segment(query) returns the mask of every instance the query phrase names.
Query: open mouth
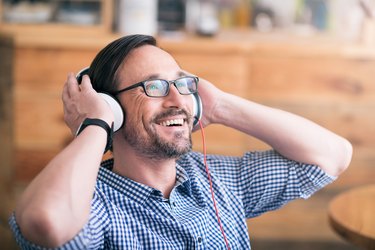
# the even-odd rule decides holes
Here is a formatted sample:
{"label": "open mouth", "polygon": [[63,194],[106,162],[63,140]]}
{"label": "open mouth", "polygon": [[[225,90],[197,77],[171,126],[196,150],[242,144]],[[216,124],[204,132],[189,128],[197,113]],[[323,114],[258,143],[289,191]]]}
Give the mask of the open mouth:
{"label": "open mouth", "polygon": [[159,125],[167,127],[178,126],[182,126],[184,123],[184,119],[180,118],[182,119],[173,119],[160,122]]}

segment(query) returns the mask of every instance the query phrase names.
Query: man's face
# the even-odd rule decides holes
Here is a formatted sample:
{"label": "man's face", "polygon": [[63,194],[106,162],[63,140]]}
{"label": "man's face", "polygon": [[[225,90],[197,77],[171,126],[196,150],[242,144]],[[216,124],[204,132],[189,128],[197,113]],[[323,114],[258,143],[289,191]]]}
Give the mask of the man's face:
{"label": "man's face", "polygon": [[[164,159],[177,158],[183,154],[191,150],[192,106],[192,95],[180,95],[174,85],[170,85],[170,90],[168,95],[164,97],[148,97],[144,92],[143,88],[139,87],[122,93],[118,96],[126,112],[126,118],[125,125],[121,132],[126,140],[138,153],[149,158],[158,159]],[[168,53],[154,46],[146,45],[133,50],[127,57],[121,67],[119,73],[119,90],[141,81],[152,79],[157,79],[174,80],[185,75],[176,62]]]}

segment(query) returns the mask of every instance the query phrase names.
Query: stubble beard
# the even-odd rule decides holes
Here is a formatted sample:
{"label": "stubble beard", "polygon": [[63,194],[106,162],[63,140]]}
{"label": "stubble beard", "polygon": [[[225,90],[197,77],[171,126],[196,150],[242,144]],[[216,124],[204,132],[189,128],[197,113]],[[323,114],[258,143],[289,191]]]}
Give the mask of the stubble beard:
{"label": "stubble beard", "polygon": [[185,137],[183,131],[175,132],[173,136],[173,139],[169,141],[159,136],[155,129],[151,126],[145,127],[148,137],[145,136],[133,126],[126,126],[123,134],[125,139],[139,154],[150,159],[160,160],[165,159],[177,159],[192,150],[192,137],[190,131],[188,137]]}

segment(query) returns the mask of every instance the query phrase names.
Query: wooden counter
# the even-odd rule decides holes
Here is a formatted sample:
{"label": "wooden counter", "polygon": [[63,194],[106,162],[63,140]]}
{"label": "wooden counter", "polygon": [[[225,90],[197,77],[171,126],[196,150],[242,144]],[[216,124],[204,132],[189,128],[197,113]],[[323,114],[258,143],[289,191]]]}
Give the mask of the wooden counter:
{"label": "wooden counter", "polygon": [[346,240],[364,249],[371,250],[375,250],[375,184],[372,184],[351,189],[338,195],[330,202],[329,213],[329,217],[330,223],[333,229]]}
{"label": "wooden counter", "polygon": [[[311,119],[349,139],[353,143],[355,154],[353,164],[363,166],[358,174],[362,177],[353,180],[353,176],[343,177],[342,185],[351,185],[366,182],[373,174],[368,174],[370,163],[375,161],[375,119],[373,110],[375,110],[375,49],[348,43],[344,43],[325,37],[312,38],[275,34],[258,34],[246,32],[224,32],[213,38],[180,37],[176,38],[159,37],[159,45],[173,55],[183,68],[211,81],[223,90],[255,101],[299,114]],[[38,34],[38,36],[26,35],[14,36],[15,54],[13,72],[9,72],[14,80],[14,100],[15,176],[16,180],[28,182],[47,162],[55,154],[71,140],[71,136],[63,121],[61,98],[61,91],[68,72],[76,72],[90,63],[99,50],[111,41],[120,36],[115,34],[101,37],[75,37]],[[241,155],[245,150],[264,149],[268,146],[241,133],[215,124],[206,129],[208,153]],[[201,136],[197,132],[194,136],[195,149],[201,150]]]}

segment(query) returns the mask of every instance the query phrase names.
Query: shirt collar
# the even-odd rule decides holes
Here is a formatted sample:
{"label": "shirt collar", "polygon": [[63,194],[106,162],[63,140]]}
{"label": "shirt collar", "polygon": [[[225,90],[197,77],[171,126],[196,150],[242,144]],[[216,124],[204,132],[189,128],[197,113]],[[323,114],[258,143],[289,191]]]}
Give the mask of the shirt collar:
{"label": "shirt collar", "polygon": [[200,176],[198,176],[197,171],[193,170],[193,167],[197,167],[196,165],[192,166],[192,162],[189,161],[184,159],[180,159],[178,163],[176,165],[177,171],[177,175],[178,175],[182,176],[178,179],[182,180],[179,182],[181,183],[179,187],[181,190],[185,190],[185,191],[189,196],[193,196],[199,206],[204,207],[206,206],[207,202],[206,198],[204,194],[205,193],[203,187],[201,186],[203,182],[200,180]]}
{"label": "shirt collar", "polygon": [[[135,202],[143,204],[150,196],[163,196],[159,190],[137,182],[125,177],[112,172],[113,164],[114,163],[113,159],[109,159],[102,162],[101,167],[98,174],[98,180],[102,181],[125,196],[135,201]],[[182,164],[176,163],[176,182],[175,187],[177,191],[185,193],[189,196],[193,196],[197,202],[199,206],[204,207],[206,206],[206,199],[198,177],[195,171],[191,171],[191,167],[189,162],[186,162],[186,164]]]}
{"label": "shirt collar", "polygon": [[178,190],[184,192],[188,195],[191,196],[191,186],[190,182],[189,177],[184,169],[178,164],[176,164],[176,181],[175,188],[180,189]]}
{"label": "shirt collar", "polygon": [[101,167],[98,174],[98,180],[102,181],[125,196],[135,201],[135,202],[143,204],[149,197],[153,193],[159,191],[144,184],[139,183],[128,178],[117,174],[112,171],[114,159],[110,159],[102,162]]}

